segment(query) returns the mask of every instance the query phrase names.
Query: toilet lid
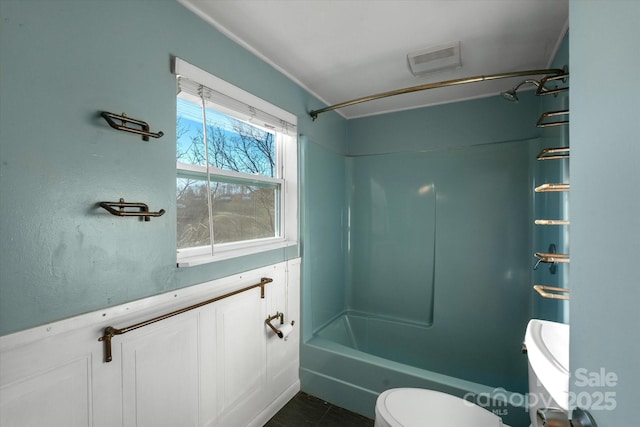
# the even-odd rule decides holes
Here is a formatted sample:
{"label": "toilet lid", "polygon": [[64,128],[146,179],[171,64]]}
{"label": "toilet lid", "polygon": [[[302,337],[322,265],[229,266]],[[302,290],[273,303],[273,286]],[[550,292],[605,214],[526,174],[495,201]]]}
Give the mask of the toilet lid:
{"label": "toilet lid", "polygon": [[503,427],[501,418],[489,411],[463,399],[444,393],[432,390],[411,388],[399,388],[385,391],[378,397],[376,405],[376,421],[384,421],[388,426],[417,427],[458,427],[462,426],[485,427]]}

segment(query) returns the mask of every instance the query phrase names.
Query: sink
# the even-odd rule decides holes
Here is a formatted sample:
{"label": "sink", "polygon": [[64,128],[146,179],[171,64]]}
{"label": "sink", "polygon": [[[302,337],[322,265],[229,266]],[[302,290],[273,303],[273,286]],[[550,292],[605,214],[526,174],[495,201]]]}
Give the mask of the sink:
{"label": "sink", "polygon": [[[568,410],[569,373],[569,325],[560,323],[536,319],[531,319],[526,329],[525,340],[530,368],[533,372],[539,385],[543,387],[561,409]],[[530,385],[532,380],[530,377]]]}

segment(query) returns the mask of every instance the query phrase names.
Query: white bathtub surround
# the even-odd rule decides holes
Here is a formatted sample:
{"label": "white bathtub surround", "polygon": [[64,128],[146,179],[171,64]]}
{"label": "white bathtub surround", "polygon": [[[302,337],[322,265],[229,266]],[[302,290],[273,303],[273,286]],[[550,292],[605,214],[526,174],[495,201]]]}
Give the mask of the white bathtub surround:
{"label": "white bathtub surround", "polygon": [[[263,426],[299,389],[299,294],[300,260],[296,259],[58,322],[18,333],[0,337],[0,425],[5,426],[97,427],[130,426]],[[274,280],[265,286],[265,299],[260,298],[259,287],[121,335],[114,336],[112,342],[113,360],[105,364],[103,343],[97,341],[106,326],[122,328],[259,282],[263,276]],[[294,319],[297,324],[285,340],[278,338],[265,324],[265,318],[277,312],[284,312],[287,323]]]}

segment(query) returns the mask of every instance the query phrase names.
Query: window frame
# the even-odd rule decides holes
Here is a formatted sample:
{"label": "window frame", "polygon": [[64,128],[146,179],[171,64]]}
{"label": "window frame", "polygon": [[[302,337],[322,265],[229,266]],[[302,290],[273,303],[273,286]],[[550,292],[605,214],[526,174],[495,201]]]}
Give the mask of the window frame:
{"label": "window frame", "polygon": [[[246,185],[257,184],[268,184],[280,187],[279,201],[276,206],[280,222],[276,224],[276,234],[279,226],[280,236],[225,243],[215,243],[204,246],[176,249],[178,267],[188,267],[298,245],[298,143],[296,134],[297,124],[296,116],[199,68],[194,66],[179,58],[172,57],[172,69],[177,78],[183,77],[222,94],[249,107],[249,110],[257,109],[279,119],[289,125],[283,130],[274,130],[269,126],[256,123],[255,118],[244,112],[213,103],[212,109],[273,133],[276,152],[276,177],[253,175],[218,168],[211,165],[193,165],[176,161],[176,180],[182,172],[197,174],[204,179],[215,181],[216,177],[234,181]],[[197,101],[201,103],[201,98],[193,95],[176,93],[176,101],[179,96],[191,102]],[[213,222],[209,217],[210,228]]]}

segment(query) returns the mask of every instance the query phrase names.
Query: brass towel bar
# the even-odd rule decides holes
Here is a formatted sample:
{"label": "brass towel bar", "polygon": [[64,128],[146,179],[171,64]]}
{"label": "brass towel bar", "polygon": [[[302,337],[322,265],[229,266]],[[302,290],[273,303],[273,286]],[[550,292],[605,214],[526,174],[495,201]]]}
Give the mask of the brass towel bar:
{"label": "brass towel bar", "polygon": [[[99,206],[105,209],[112,214],[118,216],[131,216],[144,217],[144,221],[150,221],[150,217],[157,217],[162,216],[165,212],[164,208],[157,212],[150,212],[148,207],[149,206],[143,203],[133,202],[125,202],[123,198],[120,198],[119,202],[100,202]],[[135,211],[125,210],[125,208],[139,208],[141,211]],[[114,207],[120,208],[117,211]]]}
{"label": "brass towel bar", "polygon": [[551,219],[538,219],[534,221],[536,225],[568,225],[570,224],[569,220]]}
{"label": "brass towel bar", "polygon": [[554,111],[546,112],[542,113],[537,123],[537,127],[541,128],[555,126],[568,125],[570,120],[562,120],[550,122],[545,120],[549,119],[548,118],[566,115],[569,115],[569,110],[563,110],[559,111]]}
{"label": "brass towel bar", "polygon": [[548,148],[541,151],[537,157],[537,160],[545,160],[560,159],[569,158],[569,154],[570,148],[568,147],[560,147],[558,148]]}
{"label": "brass towel bar", "polygon": [[566,86],[565,87],[547,88],[546,84],[550,81],[562,80],[564,82],[568,78],[569,74],[566,72],[562,74],[546,76],[540,79],[540,83],[535,94],[539,96],[543,95],[556,94],[561,92],[568,91],[570,87]]}
{"label": "brass towel bar", "polygon": [[[162,137],[165,134],[161,131],[155,133],[151,132],[148,123],[143,121],[127,117],[125,113],[118,115],[109,112],[103,111],[101,115],[111,127],[115,129],[138,134],[142,135],[142,139],[145,141],[149,141],[149,137],[158,138]],[[127,126],[127,124],[133,124],[140,127],[136,128]],[[121,123],[116,123],[117,120]]]}
{"label": "brass towel bar", "polygon": [[209,304],[240,293],[259,287],[261,288],[261,298],[264,298],[264,286],[273,281],[273,279],[264,277],[260,282],[225,294],[184,308],[129,326],[119,329],[109,326],[104,329],[104,335],[97,340],[105,342],[104,343],[105,362],[112,362],[112,356],[111,339],[116,335],[120,335],[131,331],[166,319]]}
{"label": "brass towel bar", "polygon": [[535,192],[564,192],[569,191],[570,187],[570,184],[560,183],[548,183],[535,187]]}
{"label": "brass towel bar", "polygon": [[[534,285],[533,287],[536,292],[540,295],[545,298],[565,300],[569,300],[569,295],[562,295],[562,293],[569,293],[569,289],[548,286],[540,285]],[[554,291],[556,293],[550,293]]]}

